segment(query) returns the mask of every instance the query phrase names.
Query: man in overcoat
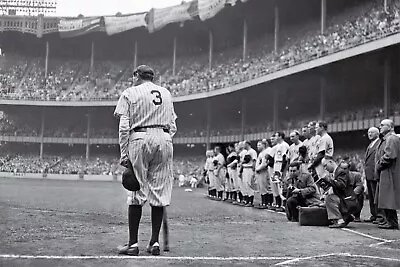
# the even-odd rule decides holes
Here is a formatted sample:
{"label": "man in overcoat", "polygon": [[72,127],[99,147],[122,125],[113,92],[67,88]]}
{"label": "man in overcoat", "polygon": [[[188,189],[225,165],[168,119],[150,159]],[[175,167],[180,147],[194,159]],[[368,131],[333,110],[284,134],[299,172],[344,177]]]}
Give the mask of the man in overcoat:
{"label": "man in overcoat", "polygon": [[394,124],[392,120],[386,119],[381,122],[380,127],[381,140],[378,146],[375,159],[376,163],[376,172],[379,182],[376,201],[379,209],[382,209],[385,217],[385,223],[379,224],[379,228],[384,229],[399,229],[397,210],[400,209],[400,138],[394,133]]}

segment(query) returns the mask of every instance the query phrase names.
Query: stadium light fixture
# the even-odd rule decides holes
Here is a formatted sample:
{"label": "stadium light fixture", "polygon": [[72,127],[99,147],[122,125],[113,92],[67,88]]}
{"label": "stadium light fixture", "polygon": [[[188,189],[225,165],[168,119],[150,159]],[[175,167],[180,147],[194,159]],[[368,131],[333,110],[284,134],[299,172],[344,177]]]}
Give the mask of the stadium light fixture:
{"label": "stadium light fixture", "polygon": [[56,13],[57,4],[57,0],[0,0],[0,12],[4,15],[26,15],[30,16],[45,15],[43,16],[54,14]]}

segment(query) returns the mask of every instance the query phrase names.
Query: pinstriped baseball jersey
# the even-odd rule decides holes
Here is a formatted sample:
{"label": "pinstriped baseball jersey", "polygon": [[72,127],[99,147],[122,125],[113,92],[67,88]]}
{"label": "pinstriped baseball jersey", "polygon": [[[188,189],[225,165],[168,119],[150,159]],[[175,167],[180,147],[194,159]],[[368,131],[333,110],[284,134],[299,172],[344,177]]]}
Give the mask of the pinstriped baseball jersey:
{"label": "pinstriped baseball jersey", "polygon": [[303,144],[300,140],[299,143],[297,145],[294,143],[290,145],[288,154],[290,162],[292,162],[297,158],[299,157],[299,148],[304,145]]}
{"label": "pinstriped baseball jersey", "polygon": [[153,83],[148,81],[136,86],[126,89],[122,94],[119,100],[114,113],[117,116],[126,115],[130,120],[130,130],[139,127],[153,126],[155,125],[164,126],[174,132],[176,131],[175,121],[177,117],[174,111],[173,103],[171,93],[166,89]]}

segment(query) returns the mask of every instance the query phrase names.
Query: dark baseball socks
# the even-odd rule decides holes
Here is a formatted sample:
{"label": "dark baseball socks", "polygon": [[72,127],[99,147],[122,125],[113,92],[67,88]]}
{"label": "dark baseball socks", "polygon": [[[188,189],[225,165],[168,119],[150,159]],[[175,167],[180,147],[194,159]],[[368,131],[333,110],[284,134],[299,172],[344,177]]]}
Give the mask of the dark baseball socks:
{"label": "dark baseball socks", "polygon": [[155,242],[159,242],[159,235],[163,219],[164,213],[164,207],[158,207],[152,206],[151,209],[151,213],[152,231],[152,235],[151,237],[150,244],[148,245],[152,246]]}
{"label": "dark baseball socks", "polygon": [[128,210],[128,215],[129,235],[129,246],[138,243],[138,234],[139,224],[141,219],[142,213],[142,206],[138,205],[129,205]]}

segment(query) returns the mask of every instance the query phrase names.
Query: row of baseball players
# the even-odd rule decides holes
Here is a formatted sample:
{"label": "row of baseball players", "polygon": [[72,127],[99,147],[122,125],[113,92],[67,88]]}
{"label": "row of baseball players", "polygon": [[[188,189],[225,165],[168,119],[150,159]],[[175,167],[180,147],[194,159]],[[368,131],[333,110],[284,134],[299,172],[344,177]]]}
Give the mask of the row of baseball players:
{"label": "row of baseball players", "polygon": [[[322,176],[325,171],[321,163],[324,158],[329,159],[333,159],[334,146],[333,141],[327,132],[327,123],[321,121],[317,122],[313,121],[302,128],[302,134],[297,131],[290,132],[291,146],[286,142],[284,133],[278,132],[272,135],[270,139],[263,139],[257,143],[258,154],[251,146],[250,141],[244,141],[229,145],[226,150],[226,161],[220,146],[216,146],[213,150],[208,150],[206,153],[207,158],[204,170],[204,174],[209,185],[208,197],[214,200],[231,202],[235,205],[239,205],[247,207],[254,207],[254,194],[257,189],[261,196],[261,203],[254,208],[264,209],[268,208],[278,211],[284,211],[284,206],[282,202],[285,200],[287,171],[288,167],[291,162],[298,161],[302,162],[301,167],[304,172],[310,171],[313,175],[315,180]],[[226,195],[223,200],[223,194],[224,190]],[[304,141],[300,141],[301,134]]]}

